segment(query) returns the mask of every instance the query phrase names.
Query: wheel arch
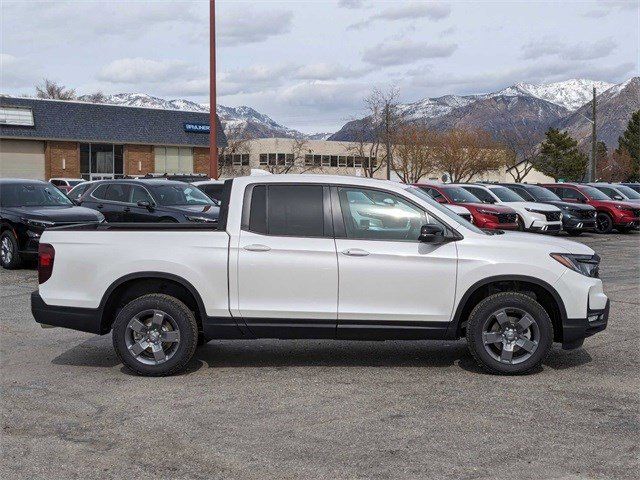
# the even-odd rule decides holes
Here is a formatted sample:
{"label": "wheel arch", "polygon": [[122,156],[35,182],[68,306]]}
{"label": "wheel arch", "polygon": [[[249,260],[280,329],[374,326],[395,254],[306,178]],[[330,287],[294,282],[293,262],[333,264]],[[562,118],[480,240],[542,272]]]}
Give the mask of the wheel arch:
{"label": "wheel arch", "polygon": [[187,305],[195,314],[199,330],[203,329],[203,321],[206,317],[206,311],[201,296],[192,284],[187,280],[177,275],[164,272],[145,271],[125,275],[113,282],[103,295],[99,309],[101,313],[100,328],[100,334],[109,333],[117,312],[125,303],[146,293],[165,293],[177,298]]}
{"label": "wheel arch", "polygon": [[474,307],[484,298],[494,293],[505,291],[531,292],[536,300],[542,305],[550,316],[554,327],[554,341],[562,342],[562,326],[567,320],[566,308],[562,299],[556,289],[548,283],[537,278],[524,275],[500,275],[485,278],[477,282],[467,289],[457,306],[450,326],[447,333],[448,338],[460,338],[468,317]]}

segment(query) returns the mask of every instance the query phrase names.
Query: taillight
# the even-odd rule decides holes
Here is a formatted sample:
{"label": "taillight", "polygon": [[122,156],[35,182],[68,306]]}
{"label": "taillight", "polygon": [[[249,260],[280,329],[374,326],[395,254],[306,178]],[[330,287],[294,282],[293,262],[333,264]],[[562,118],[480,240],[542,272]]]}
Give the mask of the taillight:
{"label": "taillight", "polygon": [[40,285],[45,282],[51,277],[53,269],[55,254],[55,249],[51,244],[41,243],[40,242],[38,250],[38,280]]}

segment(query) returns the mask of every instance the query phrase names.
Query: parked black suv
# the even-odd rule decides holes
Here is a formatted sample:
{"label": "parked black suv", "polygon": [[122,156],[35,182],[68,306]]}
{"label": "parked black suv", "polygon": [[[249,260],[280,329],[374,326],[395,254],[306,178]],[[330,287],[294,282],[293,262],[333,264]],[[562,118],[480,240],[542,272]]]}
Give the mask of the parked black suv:
{"label": "parked black suv", "polygon": [[525,184],[521,183],[504,183],[502,185],[510,189],[525,199],[524,200],[553,205],[561,209],[562,213],[562,224],[563,228],[569,235],[576,236],[586,231],[595,231],[597,211],[593,206],[568,202],[564,201],[550,190],[538,185]]}
{"label": "parked black suv", "polygon": [[98,223],[104,221],[104,216],[100,213],[87,208],[75,206],[60,190],[50,183],[36,180],[2,179],[0,183],[0,264],[7,269],[18,268],[25,258],[37,255],[40,236],[46,227],[84,223]]}
{"label": "parked black suv", "polygon": [[177,223],[200,222],[218,222],[219,208],[214,202],[195,186],[183,182],[160,179],[140,179],[136,180],[123,179],[95,181],[75,203],[102,212],[108,222],[173,222]]}

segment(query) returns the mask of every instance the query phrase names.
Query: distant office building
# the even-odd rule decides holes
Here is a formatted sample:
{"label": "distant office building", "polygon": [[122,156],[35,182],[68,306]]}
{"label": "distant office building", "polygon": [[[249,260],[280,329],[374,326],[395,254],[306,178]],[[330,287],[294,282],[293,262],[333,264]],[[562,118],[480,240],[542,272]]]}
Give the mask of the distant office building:
{"label": "distant office building", "polygon": [[[126,175],[143,175],[147,173],[209,173],[209,115],[205,113],[95,104],[86,102],[0,97],[0,177],[45,179],[60,177],[93,179],[116,178]],[[226,147],[226,138],[218,120],[218,147]]]}

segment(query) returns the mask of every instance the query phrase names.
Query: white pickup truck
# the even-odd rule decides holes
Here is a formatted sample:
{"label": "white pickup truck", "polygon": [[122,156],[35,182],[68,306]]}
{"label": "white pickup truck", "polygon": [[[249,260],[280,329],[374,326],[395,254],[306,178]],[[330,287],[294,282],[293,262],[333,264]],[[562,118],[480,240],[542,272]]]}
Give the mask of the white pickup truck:
{"label": "white pickup truck", "polygon": [[606,328],[610,306],[598,275],[599,256],[582,244],[524,233],[485,233],[410,185],[352,177],[282,175],[238,178],[225,182],[219,224],[102,224],[49,229],[41,237],[39,256],[39,290],[32,294],[32,312],[37,322],[99,334],[113,333],[113,345],[124,364],[141,375],[167,375],[179,371],[190,361],[198,344],[215,339],[252,339],[257,338],[378,340],[457,339],[465,336],[474,358],[490,372],[512,374],[525,372],[542,363],[555,340],[568,349],[582,345],[584,338]]}

